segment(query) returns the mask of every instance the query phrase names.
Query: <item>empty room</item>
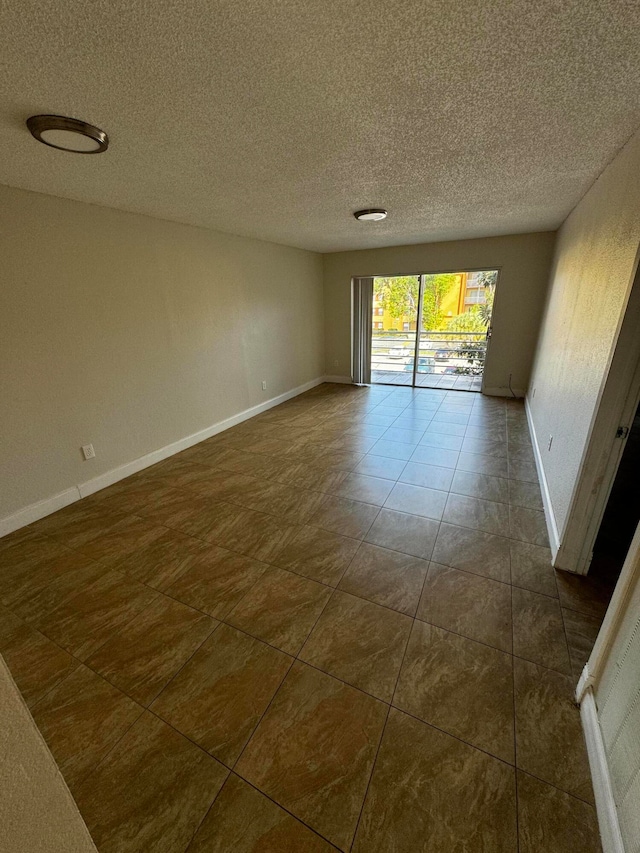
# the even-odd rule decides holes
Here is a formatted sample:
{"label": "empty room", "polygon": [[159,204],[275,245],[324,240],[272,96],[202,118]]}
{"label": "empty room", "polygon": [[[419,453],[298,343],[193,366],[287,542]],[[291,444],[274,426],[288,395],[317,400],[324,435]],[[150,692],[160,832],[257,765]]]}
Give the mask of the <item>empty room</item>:
{"label": "empty room", "polygon": [[156,2],[5,1],[0,12],[3,73],[0,102],[0,853],[640,853],[640,31],[637,4],[623,0],[540,0],[313,2],[306,0]]}

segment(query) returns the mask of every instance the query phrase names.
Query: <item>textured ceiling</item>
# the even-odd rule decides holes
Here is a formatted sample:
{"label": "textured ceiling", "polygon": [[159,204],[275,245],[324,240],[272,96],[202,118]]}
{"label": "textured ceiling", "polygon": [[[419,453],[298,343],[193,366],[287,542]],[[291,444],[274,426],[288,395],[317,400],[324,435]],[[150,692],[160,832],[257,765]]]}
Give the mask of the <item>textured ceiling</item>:
{"label": "textured ceiling", "polygon": [[[3,0],[0,26],[0,183],[322,251],[542,230],[557,227],[640,122],[640,49],[637,0],[315,0]],[[75,156],[42,146],[30,137],[23,121],[36,113],[57,113],[83,119],[106,129],[112,142],[107,154]],[[353,209],[386,206],[391,214],[384,223],[364,225],[351,218]]]}

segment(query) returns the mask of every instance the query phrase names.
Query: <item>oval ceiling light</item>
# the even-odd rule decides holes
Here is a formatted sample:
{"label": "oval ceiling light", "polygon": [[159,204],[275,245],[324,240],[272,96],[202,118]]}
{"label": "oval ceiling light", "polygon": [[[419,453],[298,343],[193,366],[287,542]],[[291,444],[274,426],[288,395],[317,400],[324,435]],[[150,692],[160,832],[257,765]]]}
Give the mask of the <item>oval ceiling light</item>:
{"label": "oval ceiling light", "polygon": [[104,152],[108,147],[109,142],[107,134],[98,128],[80,120],[54,115],[36,115],[27,119],[26,123],[29,130],[35,139],[51,147],[75,153],[91,154]]}
{"label": "oval ceiling light", "polygon": [[387,217],[387,210],[380,208],[374,208],[372,209],[365,209],[354,212],[354,216],[357,220],[366,222],[377,221],[381,221]]}

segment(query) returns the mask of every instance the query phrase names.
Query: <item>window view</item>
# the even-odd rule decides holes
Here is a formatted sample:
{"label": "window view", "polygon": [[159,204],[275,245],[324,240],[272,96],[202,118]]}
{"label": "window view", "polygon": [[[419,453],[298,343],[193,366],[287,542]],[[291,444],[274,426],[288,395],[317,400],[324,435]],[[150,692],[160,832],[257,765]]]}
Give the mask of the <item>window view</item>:
{"label": "window view", "polygon": [[371,381],[375,383],[455,388],[480,391],[498,270],[477,271],[374,278],[372,330]]}

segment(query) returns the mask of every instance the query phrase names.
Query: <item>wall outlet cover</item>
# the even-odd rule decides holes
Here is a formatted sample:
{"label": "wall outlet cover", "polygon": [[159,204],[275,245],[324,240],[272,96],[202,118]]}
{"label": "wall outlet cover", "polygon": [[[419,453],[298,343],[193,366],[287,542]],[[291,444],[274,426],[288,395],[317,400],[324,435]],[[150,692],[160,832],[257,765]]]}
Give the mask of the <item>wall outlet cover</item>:
{"label": "wall outlet cover", "polygon": [[95,452],[94,448],[92,444],[87,444],[89,445],[82,446],[82,453],[85,461],[90,459],[95,458]]}

